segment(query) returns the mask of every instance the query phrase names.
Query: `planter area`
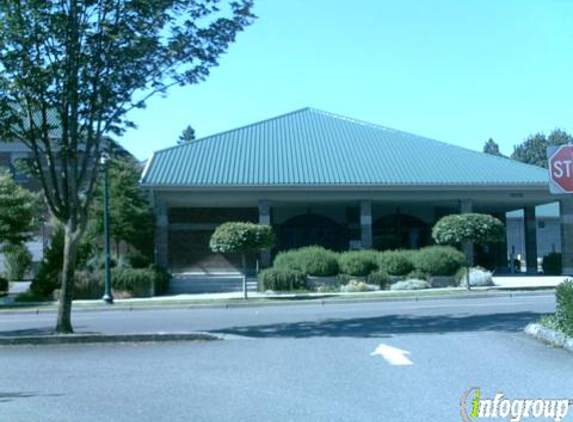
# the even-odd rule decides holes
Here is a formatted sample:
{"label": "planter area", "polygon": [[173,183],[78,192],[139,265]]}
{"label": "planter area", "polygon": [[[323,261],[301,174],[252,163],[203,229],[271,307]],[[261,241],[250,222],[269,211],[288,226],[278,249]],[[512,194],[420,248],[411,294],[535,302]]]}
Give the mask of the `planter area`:
{"label": "planter area", "polygon": [[[276,257],[272,268],[262,271],[259,275],[259,289],[264,292],[276,292],[311,291],[323,293],[328,292],[364,292],[380,290],[415,290],[435,288],[456,287],[463,278],[462,270],[465,263],[465,257],[462,252],[452,247],[442,246],[432,246],[416,250],[398,250],[381,252],[372,250],[351,251],[339,253],[315,246],[311,246],[279,253]],[[470,283],[474,285],[472,273]]]}

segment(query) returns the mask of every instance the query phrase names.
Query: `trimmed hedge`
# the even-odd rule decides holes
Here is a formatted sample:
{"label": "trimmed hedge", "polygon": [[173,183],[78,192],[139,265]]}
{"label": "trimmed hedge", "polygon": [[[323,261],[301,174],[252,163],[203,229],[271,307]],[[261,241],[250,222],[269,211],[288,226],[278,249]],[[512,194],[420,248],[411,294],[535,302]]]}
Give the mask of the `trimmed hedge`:
{"label": "trimmed hedge", "polygon": [[289,291],[305,289],[307,288],[307,284],[306,275],[300,271],[296,270],[279,269],[272,268],[261,271],[259,274],[259,281],[263,289],[263,290],[284,291]]}
{"label": "trimmed hedge", "polygon": [[555,315],[557,324],[560,330],[564,332],[568,336],[573,337],[573,280],[569,279],[556,287],[556,313]]}
{"label": "trimmed hedge", "polygon": [[399,276],[406,275],[414,269],[413,258],[416,251],[404,250],[388,250],[390,251],[385,251],[379,254],[378,262],[379,268],[391,275],[395,275]]}
{"label": "trimmed hedge", "polygon": [[362,250],[360,251],[350,251],[339,254],[338,259],[339,268],[340,272],[354,276],[365,276],[378,268],[377,257],[378,259],[378,252],[371,250]]}
{"label": "trimmed hedge", "polygon": [[543,257],[542,264],[543,273],[549,275],[558,275],[562,274],[562,257],[561,253],[551,252]]}
{"label": "trimmed hedge", "polygon": [[447,246],[430,246],[421,249],[413,255],[413,261],[415,268],[431,276],[449,276],[453,275],[464,265],[466,260],[464,254],[453,247]]}
{"label": "trimmed hedge", "polygon": [[330,276],[337,275],[339,271],[339,265],[336,253],[318,246],[310,246],[297,249],[278,253],[274,261],[274,268],[285,270],[296,270],[311,276]]}

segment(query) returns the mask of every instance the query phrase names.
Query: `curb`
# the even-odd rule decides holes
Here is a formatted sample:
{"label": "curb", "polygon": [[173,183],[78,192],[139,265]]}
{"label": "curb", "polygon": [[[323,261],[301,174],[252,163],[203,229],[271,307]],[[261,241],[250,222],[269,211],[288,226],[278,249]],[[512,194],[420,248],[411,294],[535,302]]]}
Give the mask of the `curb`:
{"label": "curb", "polygon": [[[553,290],[543,290],[500,290],[478,291],[437,295],[422,295],[399,297],[387,296],[365,297],[338,297],[334,296],[328,297],[294,297],[288,298],[274,297],[259,301],[247,302],[222,300],[217,302],[199,303],[195,302],[189,303],[182,302],[152,304],[154,302],[140,302],[131,304],[124,302],[113,305],[93,304],[95,306],[74,304],[72,312],[94,312],[127,311],[161,310],[176,309],[218,309],[287,306],[332,305],[359,303],[388,302],[412,302],[436,300],[448,300],[498,298],[509,298],[525,296],[543,296],[553,294]],[[16,306],[6,307],[0,306],[0,314],[27,314],[56,313],[57,309],[54,302],[43,306],[36,304],[24,304]]]}
{"label": "curb", "polygon": [[5,336],[0,336],[0,346],[43,345],[79,344],[112,343],[130,343],[153,342],[203,341],[209,341],[222,340],[224,337],[205,333],[161,333],[108,334],[67,334],[42,335],[32,336],[17,336],[13,337]]}
{"label": "curb", "polygon": [[551,345],[555,347],[560,347],[572,353],[573,353],[573,338],[568,338],[560,332],[548,328],[536,323],[530,323],[525,327],[524,332],[528,335],[547,344]]}

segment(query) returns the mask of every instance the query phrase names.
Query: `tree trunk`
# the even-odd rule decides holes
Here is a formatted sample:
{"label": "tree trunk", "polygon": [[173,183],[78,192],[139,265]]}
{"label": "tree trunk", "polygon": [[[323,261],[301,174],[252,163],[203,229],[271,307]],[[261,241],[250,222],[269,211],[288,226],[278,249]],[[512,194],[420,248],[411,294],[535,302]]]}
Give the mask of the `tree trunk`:
{"label": "tree trunk", "polygon": [[81,234],[78,228],[68,222],[65,226],[64,261],[62,271],[62,281],[58,307],[58,313],[56,329],[56,333],[69,334],[73,333],[73,329],[71,321],[71,313],[73,296],[74,282],[74,277],[76,266],[77,253]]}

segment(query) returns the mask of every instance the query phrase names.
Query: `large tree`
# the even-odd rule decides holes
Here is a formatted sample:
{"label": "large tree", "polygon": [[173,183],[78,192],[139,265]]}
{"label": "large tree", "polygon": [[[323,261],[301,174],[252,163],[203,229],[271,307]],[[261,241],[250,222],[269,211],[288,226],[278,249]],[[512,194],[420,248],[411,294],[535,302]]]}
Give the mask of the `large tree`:
{"label": "large tree", "polygon": [[491,138],[490,137],[486,143],[485,143],[483,148],[483,152],[488,154],[502,157],[506,157],[500,152],[499,145]]}
{"label": "large tree", "polygon": [[547,147],[573,143],[573,137],[566,132],[560,129],[555,129],[547,137],[544,133],[539,133],[530,136],[521,144],[514,147],[514,151],[511,156],[512,159],[526,163],[548,168]]}
{"label": "large tree", "polygon": [[221,5],[219,0],[29,0],[0,2],[0,139],[21,140],[32,150],[35,174],[41,182],[46,203],[54,217],[63,224],[65,233],[64,260],[56,332],[72,333],[71,308],[77,249],[86,227],[101,155],[108,146],[106,136],[118,136],[134,124],[126,117],[131,109],[144,107],[148,99],[157,94],[164,94],[172,86],[198,83],[205,79],[240,31],[252,22],[252,0],[238,0]]}
{"label": "large tree", "polygon": [[178,139],[177,143],[180,145],[183,144],[190,142],[196,139],[195,131],[192,127],[191,125],[188,125],[182,132]]}

